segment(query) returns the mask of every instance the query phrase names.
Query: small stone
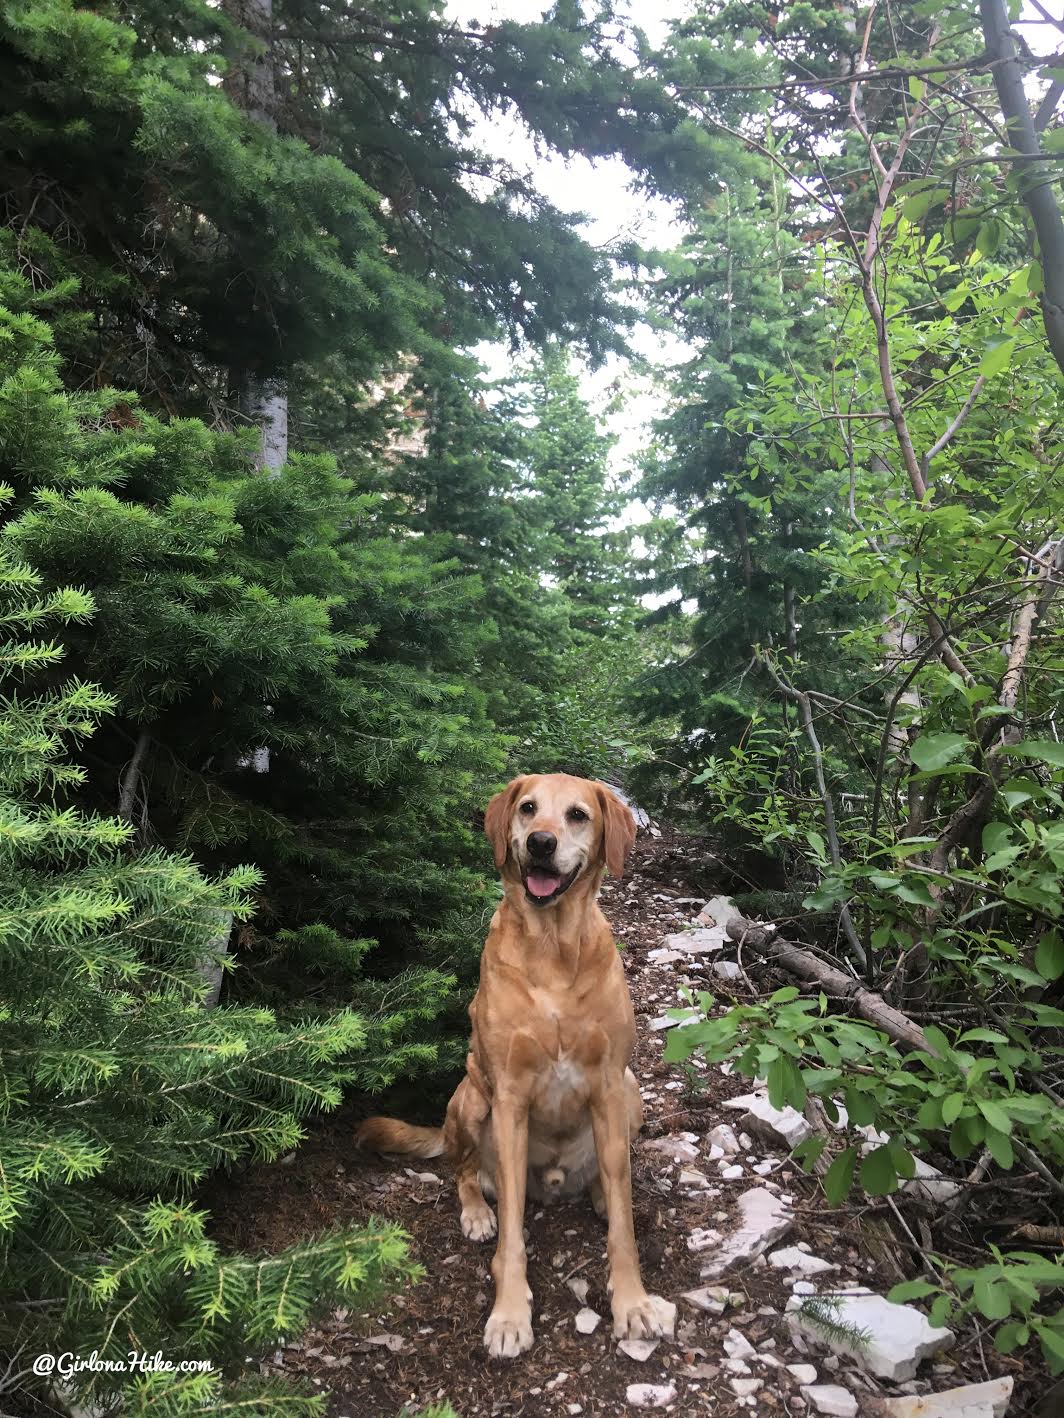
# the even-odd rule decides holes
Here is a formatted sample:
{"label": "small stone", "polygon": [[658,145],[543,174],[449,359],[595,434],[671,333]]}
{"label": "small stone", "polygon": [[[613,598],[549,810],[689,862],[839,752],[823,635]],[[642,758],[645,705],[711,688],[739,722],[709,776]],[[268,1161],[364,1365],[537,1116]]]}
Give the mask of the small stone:
{"label": "small stone", "polygon": [[545,1391],[550,1391],[561,1386],[568,1380],[569,1376],[568,1372],[562,1371],[544,1385]]}
{"label": "small stone", "polygon": [[[932,1327],[922,1312],[910,1305],[896,1304],[878,1295],[838,1291],[828,1297],[832,1305],[832,1327],[826,1330],[813,1316],[803,1312],[800,1301],[792,1299],[787,1306],[789,1325],[838,1354],[851,1357],[863,1368],[882,1378],[903,1382],[914,1377],[921,1362],[953,1344],[955,1336],[949,1329]],[[836,1325],[863,1334],[863,1342],[856,1343],[836,1329]]]}
{"label": "small stone", "polygon": [[722,1155],[734,1155],[738,1153],[739,1147],[738,1141],[732,1128],[727,1124],[719,1124],[708,1133],[707,1138],[710,1144],[719,1148]]}
{"label": "small stone", "polygon": [[813,1408],[819,1413],[826,1415],[835,1415],[835,1418],[856,1418],[858,1412],[857,1401],[853,1394],[839,1385],[809,1385],[801,1387],[801,1392]]}
{"label": "small stone", "polygon": [[838,1266],[810,1254],[800,1246],[792,1246],[778,1249],[769,1253],[767,1259],[774,1268],[794,1271],[803,1275],[810,1275],[837,1270]]}
{"label": "small stone", "polygon": [[756,1378],[734,1378],[729,1381],[732,1389],[738,1397],[745,1398],[757,1392],[763,1385],[764,1380]]}
{"label": "small stone", "polygon": [[674,1402],[677,1396],[677,1390],[672,1383],[661,1385],[641,1383],[627,1385],[626,1392],[626,1402],[633,1407],[652,1408],[663,1408]]}
{"label": "small stone", "polygon": [[566,1284],[574,1296],[581,1305],[586,1305],[589,1283],[586,1279],[580,1278],[571,1278],[566,1281]]}
{"label": "small stone", "polygon": [[586,1335],[593,1333],[601,1321],[601,1316],[590,1308],[585,1306],[579,1310],[574,1319],[574,1323],[578,1333]]}
{"label": "small stone", "polygon": [[712,924],[725,929],[734,921],[742,921],[742,916],[729,897],[718,895],[710,899],[699,913],[697,918],[700,923],[708,925]]}
{"label": "small stone", "polygon": [[765,1188],[752,1188],[739,1198],[740,1225],[733,1233],[725,1238],[714,1260],[701,1271],[703,1279],[715,1279],[724,1274],[731,1266],[751,1260],[760,1255],[789,1231],[793,1223],[793,1215],[789,1207],[779,1198]]}
{"label": "small stone", "polygon": [[688,1187],[704,1190],[709,1187],[709,1182],[704,1173],[695,1169],[681,1169],[679,1176],[679,1186]]}
{"label": "small stone", "polygon": [[795,1363],[786,1365],[788,1372],[803,1386],[815,1384],[818,1376],[816,1368],[810,1364]]}
{"label": "small stone", "polygon": [[719,927],[705,927],[667,935],[664,942],[665,949],[681,952],[687,955],[713,953],[720,952],[728,941],[727,933]]}
{"label": "small stone", "polygon": [[697,1308],[713,1314],[723,1314],[727,1306],[729,1293],[726,1287],[705,1286],[695,1290],[684,1292],[682,1297]]}
{"label": "small stone", "polygon": [[583,1406],[578,1402],[574,1402],[567,1405],[567,1413],[575,1418],[583,1412]]}
{"label": "small stone", "polygon": [[811,1135],[812,1129],[802,1114],[789,1105],[778,1109],[772,1106],[768,1098],[754,1098],[740,1124],[749,1133],[766,1138],[773,1142],[782,1142],[791,1150]]}
{"label": "small stone", "polygon": [[630,1358],[640,1363],[646,1362],[658,1347],[660,1339],[623,1339],[617,1346],[619,1350]]}
{"label": "small stone", "polygon": [[723,960],[718,961],[713,961],[711,966],[712,972],[720,978],[728,980],[739,979],[742,973],[738,964],[734,962]]}
{"label": "small stone", "polygon": [[723,1344],[724,1350],[731,1358],[747,1359],[755,1356],[757,1351],[741,1332],[732,1327],[728,1332]]}
{"label": "small stone", "polygon": [[732,1164],[721,1167],[720,1174],[723,1180],[738,1180],[744,1176],[744,1170],[741,1164]]}
{"label": "small stone", "polygon": [[1005,1418],[1015,1381],[1010,1375],[989,1382],[959,1387],[937,1393],[914,1397],[906,1397],[881,1400],[880,1407],[883,1418]]}
{"label": "small stone", "polygon": [[687,1239],[687,1249],[696,1254],[718,1244],[721,1240],[721,1236],[718,1231],[706,1228],[695,1228]]}
{"label": "small stone", "polygon": [[696,1135],[688,1133],[680,1133],[649,1140],[644,1145],[646,1149],[662,1153],[676,1161],[695,1161],[699,1156],[699,1151],[696,1144],[698,1140]]}

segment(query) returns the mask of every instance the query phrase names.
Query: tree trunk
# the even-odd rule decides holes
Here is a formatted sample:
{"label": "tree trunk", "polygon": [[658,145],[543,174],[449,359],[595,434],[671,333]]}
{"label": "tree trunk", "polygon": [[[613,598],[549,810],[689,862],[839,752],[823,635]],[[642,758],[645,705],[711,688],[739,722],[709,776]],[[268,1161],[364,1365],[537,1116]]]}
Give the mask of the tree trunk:
{"label": "tree trunk", "polygon": [[1020,195],[1030,215],[1040,251],[1044,287],[1040,299],[1049,345],[1058,364],[1064,373],[1064,222],[1057,202],[1052,165],[1038,161],[1044,157],[1024,87],[1022,69],[1003,0],[979,0],[987,56],[994,61],[992,71],[1011,146],[1022,155],[1014,164]]}
{"label": "tree trunk", "polygon": [[[250,36],[254,45],[233,57],[223,85],[230,99],[252,119],[277,132],[277,102],[273,56],[273,0],[223,0],[224,13]],[[257,466],[268,476],[275,476],[288,458],[288,395],[284,380],[258,377],[246,370],[239,370],[231,378],[241,413],[261,430]],[[228,955],[233,919],[231,911],[221,917],[217,935],[213,937],[200,971],[209,988],[202,1005],[210,1010],[219,1003],[224,969],[216,960],[217,955]],[[240,767],[250,767],[255,773],[269,773],[270,749],[262,745],[238,761]]]}

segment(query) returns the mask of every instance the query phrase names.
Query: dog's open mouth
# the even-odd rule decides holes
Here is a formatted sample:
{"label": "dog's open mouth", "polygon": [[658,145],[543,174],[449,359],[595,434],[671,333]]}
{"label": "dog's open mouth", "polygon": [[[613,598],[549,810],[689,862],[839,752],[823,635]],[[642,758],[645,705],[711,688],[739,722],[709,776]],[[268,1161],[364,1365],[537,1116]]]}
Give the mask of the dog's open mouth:
{"label": "dog's open mouth", "polygon": [[524,884],[527,897],[537,905],[547,905],[564,893],[577,877],[579,866],[564,876],[551,868],[533,867],[524,875]]}

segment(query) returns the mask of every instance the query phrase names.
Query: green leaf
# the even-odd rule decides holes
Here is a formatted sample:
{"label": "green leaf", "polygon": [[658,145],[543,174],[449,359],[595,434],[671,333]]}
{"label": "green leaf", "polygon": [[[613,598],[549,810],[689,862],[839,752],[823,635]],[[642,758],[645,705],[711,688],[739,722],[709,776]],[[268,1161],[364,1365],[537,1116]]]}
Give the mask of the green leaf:
{"label": "green leaf", "polygon": [[1010,1170],[1014,1164],[1014,1152],[1010,1138],[1002,1132],[990,1127],[985,1134],[985,1144],[995,1162],[1004,1170]]}
{"label": "green leaf", "polygon": [[852,1146],[841,1153],[833,1160],[824,1177],[823,1184],[827,1202],[833,1207],[838,1205],[848,1193],[852,1184],[857,1158],[857,1148]]}
{"label": "green leaf", "polygon": [[897,1284],[888,1292],[887,1299],[895,1303],[903,1303],[916,1299],[921,1299],[931,1294],[938,1293],[940,1287],[924,1279],[915,1279]]}
{"label": "green leaf", "polygon": [[1048,931],[1039,941],[1036,949],[1034,962],[1037,973],[1047,980],[1054,981],[1064,974],[1064,938],[1056,931]]}
{"label": "green leaf", "polygon": [[954,1093],[944,1099],[941,1110],[943,1123],[947,1126],[951,1126],[960,1114],[967,1100],[964,1094]]}
{"label": "green leaf", "polygon": [[1054,767],[1064,767],[1064,743],[1059,743],[1055,741],[1031,740],[1026,740],[1005,750],[1017,756],[1031,758]]}
{"label": "green leaf", "polygon": [[1000,1283],[986,1277],[979,1277],[973,1287],[973,1298],[977,1307],[984,1317],[991,1320],[1004,1320],[1011,1312],[1011,1301],[1006,1287]]}
{"label": "green leaf", "polygon": [[1018,1320],[1001,1326],[996,1332],[994,1341],[996,1350],[1007,1355],[1027,1343],[1030,1337],[1030,1330],[1028,1325]]}
{"label": "green leaf", "polygon": [[910,75],[908,81],[908,86],[911,97],[914,101],[919,102],[922,100],[926,92],[926,82],[921,78],[915,75]]}
{"label": "green leaf", "polygon": [[876,1148],[865,1156],[861,1164],[859,1177],[861,1185],[865,1191],[871,1195],[888,1195],[898,1189],[898,1177],[894,1159],[889,1144]]}
{"label": "green leaf", "polygon": [[1016,341],[1015,336],[997,336],[987,342],[986,349],[979,366],[980,373],[985,377],[989,378],[1004,370],[1010,363],[1015,347]]}
{"label": "green leaf", "polygon": [[980,1098],[975,1101],[981,1113],[991,1127],[1003,1133],[1010,1133],[1012,1129],[1012,1119],[997,1102],[989,1099]]}
{"label": "green leaf", "polygon": [[936,733],[922,736],[916,740],[911,749],[911,759],[920,770],[932,772],[942,768],[957,758],[965,748],[967,741],[965,736],[954,733]]}
{"label": "green leaf", "polygon": [[826,1146],[828,1139],[822,1135],[817,1135],[806,1138],[793,1149],[791,1156],[807,1171],[818,1161]]}

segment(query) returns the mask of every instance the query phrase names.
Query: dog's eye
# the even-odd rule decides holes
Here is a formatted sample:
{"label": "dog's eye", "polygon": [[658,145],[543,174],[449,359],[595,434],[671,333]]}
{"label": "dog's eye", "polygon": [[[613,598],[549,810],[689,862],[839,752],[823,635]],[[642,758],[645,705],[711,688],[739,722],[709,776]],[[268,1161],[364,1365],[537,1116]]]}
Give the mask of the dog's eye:
{"label": "dog's eye", "polygon": [[531,801],[527,801],[522,803],[519,810],[522,815],[528,816],[535,813],[535,803]]}
{"label": "dog's eye", "polygon": [[568,810],[567,817],[574,822],[583,822],[588,820],[588,813],[579,807],[573,807]]}

